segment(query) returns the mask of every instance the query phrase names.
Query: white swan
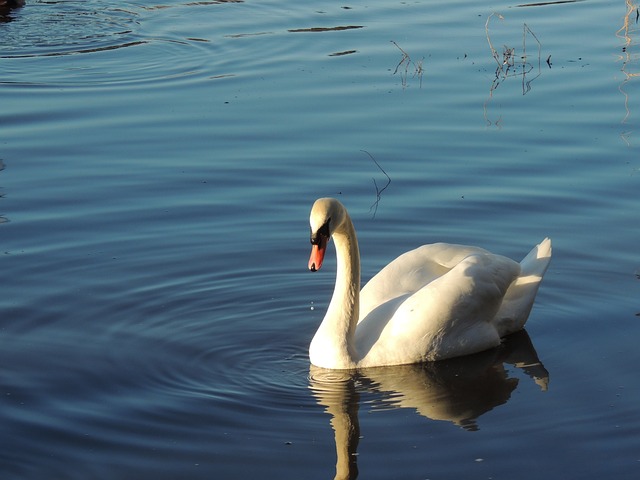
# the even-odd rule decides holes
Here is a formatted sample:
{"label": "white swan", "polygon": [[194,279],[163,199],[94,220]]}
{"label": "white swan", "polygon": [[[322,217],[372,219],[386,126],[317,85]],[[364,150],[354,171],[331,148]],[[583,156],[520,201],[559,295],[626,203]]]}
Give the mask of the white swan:
{"label": "white swan", "polygon": [[327,312],[310,345],[309,353],[311,364],[328,369],[345,369],[414,363],[444,359],[476,353],[499,345],[502,337],[523,328],[532,307],[539,285],[551,259],[551,241],[547,238],[533,249],[520,263],[476,247],[440,243],[423,246],[401,255],[381,270],[360,290],[360,261],[358,244],[354,227],[345,207],[337,199],[321,198],[314,203],[310,216],[312,250],[308,268],[314,272],[321,267],[328,242],[333,237],[336,246],[337,272],[335,287]]}

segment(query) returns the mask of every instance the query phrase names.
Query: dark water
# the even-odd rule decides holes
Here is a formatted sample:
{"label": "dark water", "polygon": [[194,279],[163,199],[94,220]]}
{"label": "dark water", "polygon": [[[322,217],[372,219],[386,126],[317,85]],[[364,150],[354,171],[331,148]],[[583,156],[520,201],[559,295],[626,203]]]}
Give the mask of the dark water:
{"label": "dark water", "polygon": [[[640,325],[640,168],[638,134],[640,53],[636,2],[593,0],[537,4],[377,0],[357,3],[268,1],[67,1],[30,1],[22,9],[0,13],[0,264],[2,275],[0,307],[0,475],[3,479],[144,478],[330,478],[334,477],[443,479],[636,478],[640,472],[640,383],[637,372]],[[309,370],[306,348],[323,315],[333,287],[333,258],[319,274],[308,274],[308,211],[315,197],[336,195],[349,207],[359,232],[365,280],[398,254],[423,243],[442,241],[475,244],[518,259],[546,235],[554,240],[554,257],[525,331],[495,351],[440,364],[328,375]]]}

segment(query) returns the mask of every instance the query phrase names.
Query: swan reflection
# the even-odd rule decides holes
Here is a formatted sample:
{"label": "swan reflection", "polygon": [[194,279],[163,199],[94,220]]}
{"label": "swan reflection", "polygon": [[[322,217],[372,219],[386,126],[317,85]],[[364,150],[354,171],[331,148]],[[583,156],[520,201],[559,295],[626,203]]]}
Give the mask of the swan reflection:
{"label": "swan reflection", "polygon": [[526,331],[521,331],[506,338],[500,347],[480,354],[432,363],[363,369],[356,372],[329,370],[310,366],[310,388],[317,401],[331,416],[331,424],[334,431],[337,456],[336,479],[355,479],[358,473],[357,464],[357,450],[360,434],[358,415],[361,393],[375,394],[373,409],[390,408],[409,408],[432,420],[448,421],[470,432],[479,429],[476,421],[480,416],[498,406],[506,403],[519,383],[517,378],[510,377],[505,365],[513,365],[529,376],[543,391],[547,391],[549,378],[547,371],[541,363]]}

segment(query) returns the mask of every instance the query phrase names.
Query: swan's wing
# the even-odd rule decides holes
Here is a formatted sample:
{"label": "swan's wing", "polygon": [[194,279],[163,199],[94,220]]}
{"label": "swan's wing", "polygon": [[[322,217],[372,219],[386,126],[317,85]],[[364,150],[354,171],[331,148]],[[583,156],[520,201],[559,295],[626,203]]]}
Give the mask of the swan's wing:
{"label": "swan's wing", "polygon": [[[436,360],[474,353],[498,345],[501,338],[491,322],[496,313],[509,286],[520,272],[520,265],[509,258],[487,253],[474,253],[462,259],[447,273],[437,278],[411,295],[406,297],[383,328],[378,331],[376,342],[369,341],[369,351],[358,352],[363,356],[362,365],[405,363]],[[375,324],[368,319],[362,326],[369,322]]]}
{"label": "swan's wing", "polygon": [[369,281],[362,289],[360,296],[360,307],[359,322],[363,320],[371,311],[390,301],[395,304],[395,299],[403,298],[416,292],[431,282],[447,273],[465,258],[472,254],[488,254],[486,250],[476,247],[442,243],[424,245],[405,253],[394,260],[386,266]]}

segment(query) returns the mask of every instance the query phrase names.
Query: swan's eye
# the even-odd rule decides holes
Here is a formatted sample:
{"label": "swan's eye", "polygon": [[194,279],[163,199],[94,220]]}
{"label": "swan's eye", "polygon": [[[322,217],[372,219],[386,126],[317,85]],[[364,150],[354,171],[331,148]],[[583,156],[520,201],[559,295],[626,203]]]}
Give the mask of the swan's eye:
{"label": "swan's eye", "polygon": [[331,237],[330,229],[329,225],[331,219],[329,218],[326,223],[315,232],[311,231],[311,244],[316,245],[320,243],[322,237],[327,240]]}

